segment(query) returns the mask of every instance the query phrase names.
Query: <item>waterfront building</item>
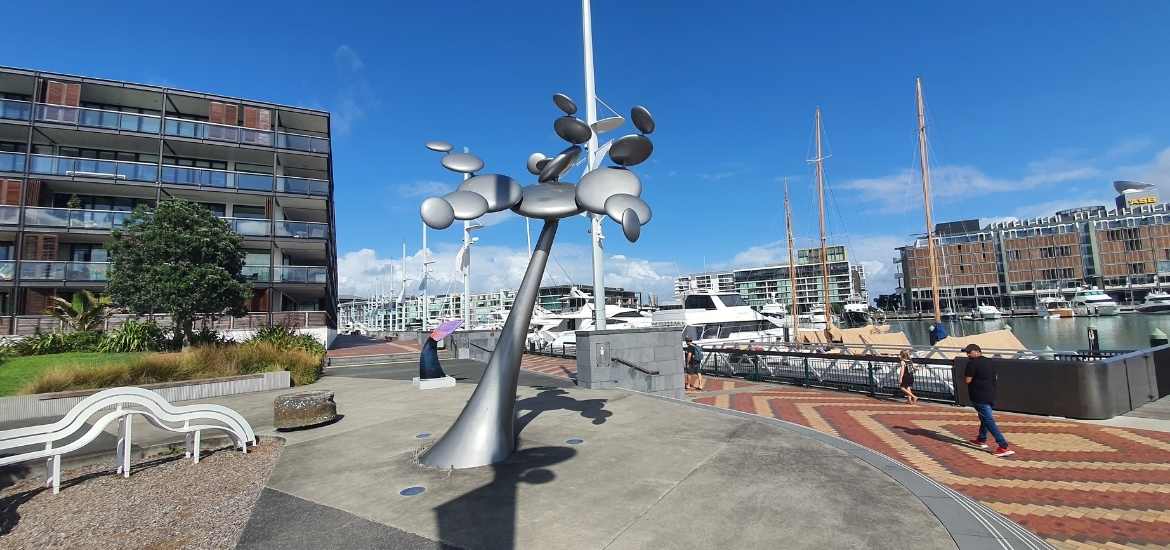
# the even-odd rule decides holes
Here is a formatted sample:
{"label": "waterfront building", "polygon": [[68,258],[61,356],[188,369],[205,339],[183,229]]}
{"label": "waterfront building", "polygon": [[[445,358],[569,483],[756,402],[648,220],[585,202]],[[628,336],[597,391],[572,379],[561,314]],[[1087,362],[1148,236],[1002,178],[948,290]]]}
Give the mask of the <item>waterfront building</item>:
{"label": "waterfront building", "polygon": [[[1039,297],[1061,295],[1069,299],[1081,285],[1097,286],[1122,302],[1140,301],[1151,289],[1170,286],[1170,205],[1160,202],[1152,185],[1116,182],[1117,204],[1128,206],[1111,210],[1104,206],[1090,206],[1060,211],[1046,217],[981,224],[976,219],[936,224],[936,235],[939,288],[943,307],[963,311],[985,303],[1004,308],[1033,308]],[[931,310],[931,285],[925,235],[898,249],[895,259],[899,290],[906,308],[917,311]]]}
{"label": "waterfront building", "polygon": [[[758,308],[770,303],[791,304],[792,298],[791,280],[787,263],[767,266],[684,275],[675,279],[675,296],[681,299],[687,293],[694,292],[739,293],[750,306]],[[830,294],[830,303],[839,310],[852,294],[863,293],[868,296],[864,283],[864,268],[849,263],[845,246],[828,246],[827,252]],[[801,312],[805,312],[813,305],[823,302],[820,248],[807,248],[797,250],[797,286],[796,290],[797,302]]]}
{"label": "waterfront building", "polygon": [[336,256],[329,112],[179,89],[79,76],[0,67],[0,334],[27,334],[45,326],[43,312],[52,296],[68,297],[82,288],[103,292],[109,263],[105,243],[136,206],[150,207],[163,199],[178,198],[202,203],[243,237],[247,252],[245,272],[255,286],[245,319],[225,320],[226,328],[246,328],[269,323],[284,323],[305,327],[336,327]]}

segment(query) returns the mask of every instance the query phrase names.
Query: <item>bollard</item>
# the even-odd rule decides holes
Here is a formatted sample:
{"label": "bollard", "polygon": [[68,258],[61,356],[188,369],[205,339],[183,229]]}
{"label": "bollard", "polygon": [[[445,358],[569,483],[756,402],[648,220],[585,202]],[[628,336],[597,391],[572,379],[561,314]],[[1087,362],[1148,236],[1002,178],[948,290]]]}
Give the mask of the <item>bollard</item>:
{"label": "bollard", "polygon": [[1095,326],[1089,326],[1087,330],[1087,336],[1090,353],[1100,353],[1100,344],[1098,331]]}
{"label": "bollard", "polygon": [[1162,330],[1155,328],[1151,331],[1150,338],[1150,347],[1156,347],[1161,346],[1170,343],[1166,334]]}

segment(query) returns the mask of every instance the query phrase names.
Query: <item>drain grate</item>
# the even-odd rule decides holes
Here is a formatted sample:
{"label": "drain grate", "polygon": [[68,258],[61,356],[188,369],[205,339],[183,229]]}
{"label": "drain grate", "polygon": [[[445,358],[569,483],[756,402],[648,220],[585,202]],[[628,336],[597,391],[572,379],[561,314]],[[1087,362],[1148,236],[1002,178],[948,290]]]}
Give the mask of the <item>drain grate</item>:
{"label": "drain grate", "polygon": [[432,434],[428,432],[420,432],[422,433],[418,433],[415,437],[418,439],[425,439],[431,437]]}
{"label": "drain grate", "polygon": [[402,496],[408,496],[406,497],[416,496],[426,491],[426,488],[421,486],[411,486],[400,491],[399,494]]}
{"label": "drain grate", "polygon": [[571,438],[566,440],[565,442],[570,445],[578,445],[584,443],[584,439],[574,437],[576,438]]}

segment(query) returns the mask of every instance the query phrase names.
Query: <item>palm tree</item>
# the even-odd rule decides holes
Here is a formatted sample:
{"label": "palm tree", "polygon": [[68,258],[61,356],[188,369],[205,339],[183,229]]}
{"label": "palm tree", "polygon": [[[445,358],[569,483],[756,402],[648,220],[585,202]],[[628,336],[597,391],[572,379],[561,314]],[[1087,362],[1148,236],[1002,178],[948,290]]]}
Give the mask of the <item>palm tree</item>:
{"label": "palm tree", "polygon": [[74,331],[83,332],[93,331],[101,328],[105,320],[112,314],[110,297],[104,296],[96,296],[88,290],[82,290],[73,294],[71,300],[53,296],[51,305],[43,312],[59,320]]}

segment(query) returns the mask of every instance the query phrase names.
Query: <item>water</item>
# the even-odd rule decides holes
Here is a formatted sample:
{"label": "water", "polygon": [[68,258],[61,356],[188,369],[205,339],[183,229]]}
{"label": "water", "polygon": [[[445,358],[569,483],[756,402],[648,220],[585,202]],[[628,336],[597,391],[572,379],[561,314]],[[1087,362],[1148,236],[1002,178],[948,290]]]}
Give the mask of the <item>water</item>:
{"label": "water", "polygon": [[[1151,315],[1132,313],[1108,317],[1043,318],[1035,317],[1022,317],[983,321],[953,321],[947,323],[949,334],[956,336],[968,335],[1000,329],[1010,325],[1016,337],[1030,349],[1042,349],[1047,346],[1057,351],[1088,349],[1087,329],[1094,326],[1098,331],[1100,345],[1102,350],[1129,350],[1149,347],[1150,332],[1156,327],[1170,335],[1170,315]],[[928,345],[930,320],[897,321],[892,319],[889,323],[891,330],[905,332],[914,345]]]}

